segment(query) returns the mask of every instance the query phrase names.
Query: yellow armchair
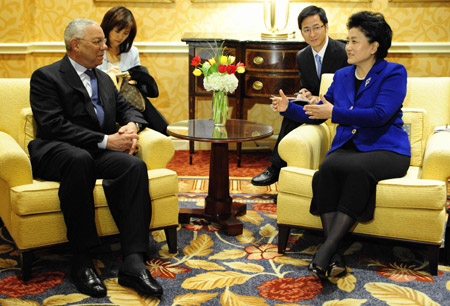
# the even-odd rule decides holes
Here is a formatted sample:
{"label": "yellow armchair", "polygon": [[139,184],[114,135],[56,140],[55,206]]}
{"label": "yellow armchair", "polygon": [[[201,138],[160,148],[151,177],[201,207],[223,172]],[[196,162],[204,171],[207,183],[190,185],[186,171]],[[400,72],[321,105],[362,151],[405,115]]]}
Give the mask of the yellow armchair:
{"label": "yellow armchair", "polygon": [[[450,77],[424,78],[408,77],[407,94],[403,106],[405,127],[409,133],[412,150],[411,165],[405,177],[380,181],[377,187],[376,207],[373,221],[358,224],[351,230],[355,234],[415,243],[427,248],[430,272],[436,276],[440,249],[443,239],[446,221],[447,180],[450,176],[450,132],[433,132],[435,127],[450,124]],[[287,166],[281,170],[278,186],[279,190],[277,209],[277,221],[279,229],[278,247],[280,253],[284,253],[290,229],[295,228],[318,230],[322,229],[320,217],[311,215],[309,211],[312,194],[312,177],[329,149],[335,132],[335,125],[328,121],[319,125],[302,125],[290,133],[279,144],[279,155],[287,162]],[[333,74],[322,75],[321,93],[325,93],[332,81]],[[448,246],[445,250],[448,259]]]}
{"label": "yellow armchair", "polygon": [[[31,276],[33,250],[67,242],[65,225],[60,208],[58,195],[59,183],[33,179],[27,146],[30,141],[35,138],[35,125],[29,103],[30,79],[0,79],[0,92],[2,93],[0,105],[0,217],[21,254],[22,280],[29,280]],[[166,235],[169,252],[177,253],[178,201],[178,180],[176,172],[165,168],[174,154],[174,148],[170,138],[150,129],[146,129],[140,133],[140,141],[141,147],[138,156],[146,162],[148,170],[149,182],[149,190],[152,201],[152,218],[149,230],[164,229]],[[94,191],[94,196],[96,211],[97,229],[100,236],[109,236],[118,234],[118,230],[110,213],[103,190],[102,180],[98,179]]]}

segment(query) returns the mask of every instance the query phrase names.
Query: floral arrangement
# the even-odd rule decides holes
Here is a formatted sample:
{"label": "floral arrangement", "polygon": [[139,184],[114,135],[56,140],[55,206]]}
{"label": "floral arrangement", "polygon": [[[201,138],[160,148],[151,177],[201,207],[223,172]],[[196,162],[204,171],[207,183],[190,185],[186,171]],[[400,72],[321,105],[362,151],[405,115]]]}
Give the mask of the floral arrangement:
{"label": "floral arrangement", "polygon": [[238,80],[234,72],[243,73],[245,72],[245,65],[240,62],[234,65],[235,57],[230,55],[228,57],[225,53],[226,49],[223,44],[219,47],[213,48],[213,57],[201,64],[201,57],[195,56],[190,63],[195,67],[193,74],[196,76],[204,75],[204,79],[203,83],[205,90],[214,92],[213,97],[213,120],[216,125],[224,125],[223,121],[226,120],[226,115],[228,111],[228,106],[226,94],[234,92],[238,85]]}
{"label": "floral arrangement", "polygon": [[201,58],[195,55],[190,64],[196,67],[193,72],[194,76],[199,76],[203,74],[205,76],[204,81],[204,88],[208,91],[223,91],[227,93],[231,93],[235,91],[238,85],[238,81],[234,73],[236,72],[241,73],[245,73],[245,65],[240,62],[235,65],[233,65],[235,61],[235,56],[227,56],[223,55],[223,49],[221,47],[215,56],[201,64]]}

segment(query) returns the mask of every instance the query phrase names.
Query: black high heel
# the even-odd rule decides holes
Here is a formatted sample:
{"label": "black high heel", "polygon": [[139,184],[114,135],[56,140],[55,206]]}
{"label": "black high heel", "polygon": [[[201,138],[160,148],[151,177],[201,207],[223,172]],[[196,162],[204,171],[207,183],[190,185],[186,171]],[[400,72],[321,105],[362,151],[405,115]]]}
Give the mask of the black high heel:
{"label": "black high heel", "polygon": [[321,280],[323,280],[327,279],[327,271],[324,270],[324,269],[317,265],[313,262],[311,262],[308,267],[309,272],[317,278]]}
{"label": "black high heel", "polygon": [[341,277],[345,276],[347,272],[346,269],[346,265],[344,259],[337,253],[335,254],[334,254],[330,260],[330,264],[328,266],[327,273],[326,273],[328,277]]}

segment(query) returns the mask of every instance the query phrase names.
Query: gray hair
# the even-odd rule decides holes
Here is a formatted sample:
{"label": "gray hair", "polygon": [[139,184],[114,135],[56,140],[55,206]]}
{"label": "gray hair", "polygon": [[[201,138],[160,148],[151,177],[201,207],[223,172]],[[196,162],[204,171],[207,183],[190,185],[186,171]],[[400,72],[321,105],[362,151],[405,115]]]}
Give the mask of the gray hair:
{"label": "gray hair", "polygon": [[82,38],[85,36],[86,32],[86,27],[91,24],[97,24],[94,21],[85,19],[73,19],[67,26],[64,32],[64,40],[66,48],[67,51],[71,51],[72,47],[70,42],[72,38]]}

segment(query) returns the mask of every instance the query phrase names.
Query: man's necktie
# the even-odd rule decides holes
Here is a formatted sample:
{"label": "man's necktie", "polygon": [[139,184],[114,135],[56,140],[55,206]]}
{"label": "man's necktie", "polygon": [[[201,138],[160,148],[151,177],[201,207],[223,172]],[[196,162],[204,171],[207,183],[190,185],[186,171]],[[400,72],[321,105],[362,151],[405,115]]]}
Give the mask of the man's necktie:
{"label": "man's necktie", "polygon": [[92,70],[86,70],[85,72],[90,78],[92,93],[91,99],[94,106],[96,110],[96,113],[101,127],[103,125],[104,117],[104,112],[103,107],[100,102],[100,100],[98,94],[98,89],[97,80]]}
{"label": "man's necktie", "polygon": [[320,80],[321,68],[322,64],[321,63],[321,58],[318,53],[317,55],[316,53],[315,57],[317,65],[317,74]]}

